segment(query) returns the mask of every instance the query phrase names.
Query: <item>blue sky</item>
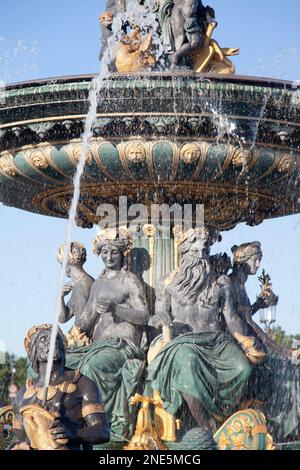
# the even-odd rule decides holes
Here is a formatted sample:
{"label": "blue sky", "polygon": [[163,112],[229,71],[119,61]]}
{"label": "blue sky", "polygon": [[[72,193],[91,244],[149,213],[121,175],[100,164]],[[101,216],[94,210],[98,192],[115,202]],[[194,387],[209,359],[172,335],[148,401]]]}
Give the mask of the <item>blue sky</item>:
{"label": "blue sky", "polygon": [[[6,83],[39,78],[97,72],[99,68],[98,57],[100,32],[98,17],[105,9],[103,0],[52,0],[48,3],[37,0],[2,0],[0,24],[0,79]],[[1,248],[0,279],[0,340],[5,341],[8,351],[24,354],[23,339],[27,329],[34,324],[52,321],[59,271],[56,256],[57,247],[65,240],[66,221],[30,214],[14,209],[0,206],[0,244]],[[294,80],[300,80],[300,44],[299,29],[300,3],[294,0],[284,2],[265,0],[244,1],[232,0],[212,0],[211,5],[215,8],[219,24],[215,36],[224,47],[240,47],[242,53],[235,60],[237,73]],[[300,216],[296,215],[272,221],[266,221],[260,226],[252,228],[241,225],[232,231],[223,234],[223,242],[213,250],[230,252],[231,245],[257,240],[262,242],[264,254],[262,265],[271,275],[274,289],[280,298],[278,309],[278,322],[288,333],[300,333],[299,289],[300,285]],[[75,229],[74,238],[85,243],[88,249],[87,270],[96,277],[102,268],[100,262],[91,252],[91,242],[95,231]],[[259,290],[258,280],[254,277],[249,280],[249,292],[253,301]]]}

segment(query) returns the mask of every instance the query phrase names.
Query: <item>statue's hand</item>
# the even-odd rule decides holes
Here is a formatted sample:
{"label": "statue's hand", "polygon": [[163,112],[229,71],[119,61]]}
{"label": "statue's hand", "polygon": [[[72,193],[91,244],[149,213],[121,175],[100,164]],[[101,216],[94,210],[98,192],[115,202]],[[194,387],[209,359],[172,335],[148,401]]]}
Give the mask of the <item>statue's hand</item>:
{"label": "statue's hand", "polygon": [[[57,445],[62,445],[62,446],[66,444],[65,440],[67,439],[70,440],[73,436],[70,430],[65,426],[63,424],[60,419],[56,418],[53,422],[50,427],[50,431],[53,438]],[[62,442],[59,441],[62,440]]]}
{"label": "statue's hand", "polygon": [[269,290],[266,296],[266,293],[261,292],[261,293],[257,298],[257,299],[256,303],[259,310],[260,309],[267,308],[272,306],[276,306],[278,303],[279,298],[275,294],[272,290]]}
{"label": "statue's hand", "polygon": [[169,315],[163,312],[158,312],[151,318],[151,322],[155,329],[160,329],[164,326],[170,327],[171,325],[172,327],[172,321]]}
{"label": "statue's hand", "polygon": [[113,303],[111,300],[105,297],[99,297],[101,298],[97,299],[96,304],[97,312],[100,314],[104,314],[110,310],[111,310],[114,304]]}
{"label": "statue's hand", "polygon": [[70,283],[66,283],[63,288],[62,291],[62,297],[64,297],[68,295],[72,290],[74,286],[74,285],[71,281]]}

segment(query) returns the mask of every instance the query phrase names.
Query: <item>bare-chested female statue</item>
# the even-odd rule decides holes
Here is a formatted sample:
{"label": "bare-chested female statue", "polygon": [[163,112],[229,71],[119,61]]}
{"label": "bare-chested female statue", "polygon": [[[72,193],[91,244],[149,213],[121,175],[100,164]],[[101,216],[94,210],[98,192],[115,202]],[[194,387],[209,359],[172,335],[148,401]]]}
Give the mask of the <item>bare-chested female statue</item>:
{"label": "bare-chested female statue", "polygon": [[94,239],[94,253],[101,256],[105,266],[103,271],[92,287],[89,300],[79,321],[78,327],[91,339],[92,345],[82,348],[68,349],[67,361],[68,365],[75,369],[79,368],[83,373],[97,384],[101,392],[108,417],[114,435],[127,438],[134,423],[134,417],[129,404],[130,397],[134,394],[144,367],[145,356],[140,347],[140,343],[143,331],[148,322],[148,308],[145,294],[140,280],[125,268],[124,261],[131,248],[131,240],[127,231],[121,229],[116,231],[107,229]]}
{"label": "bare-chested female statue", "polygon": [[77,450],[81,448],[88,449],[93,445],[104,443],[109,440],[109,427],[99,392],[95,384],[78,372],[65,368],[65,352],[64,339],[61,331],[59,331],[56,339],[54,359],[49,387],[45,397],[45,376],[50,344],[51,325],[46,324],[31,328],[25,340],[25,346],[31,366],[36,374],[36,378],[27,380],[26,386],[19,391],[13,404],[14,416],[13,424],[15,437],[10,447],[11,450]]}
{"label": "bare-chested female statue", "polygon": [[[230,277],[232,284],[234,306],[243,323],[244,334],[253,338],[253,344],[261,351],[265,351],[264,361],[259,360],[252,373],[247,398],[260,401],[273,437],[278,441],[289,440],[299,440],[300,436],[300,405],[299,390],[300,380],[299,351],[280,346],[253,321],[252,317],[258,310],[278,303],[278,297],[270,290],[266,296],[263,290],[257,298],[256,302],[251,304],[245,286],[249,276],[256,274],[260,266],[262,256],[261,243],[257,242],[247,243],[232,248],[233,256],[233,271]],[[254,360],[262,356],[253,355]]]}
{"label": "bare-chested female statue", "polygon": [[[61,305],[61,311],[59,317],[59,323],[66,323],[75,316],[75,323],[67,336],[68,346],[84,346],[89,344],[89,338],[81,331],[79,326],[84,309],[88,301],[94,280],[83,268],[85,262],[87,257],[86,250],[83,244],[79,242],[71,242],[67,261],[66,274],[71,279],[70,283],[65,284],[62,292]],[[58,261],[62,264],[64,256],[64,245],[59,248],[57,256]],[[71,297],[66,305],[64,299],[71,291]]]}
{"label": "bare-chested female statue", "polygon": [[[205,229],[187,231],[179,242],[179,251],[181,255],[181,261],[179,269],[166,278],[160,291],[157,296],[156,311],[153,321],[156,326],[171,325],[175,338],[165,345],[148,367],[148,384],[151,384],[152,390],[157,390],[164,405],[164,409],[176,418],[180,418],[183,406],[187,406],[195,423],[212,439],[209,417],[217,415],[225,417],[230,415],[239,407],[244,389],[251,373],[251,367],[242,348],[233,339],[235,332],[242,333],[242,322],[236,314],[232,302],[231,283],[228,276],[212,277],[209,256],[210,246],[216,239],[212,232]],[[221,314],[224,318],[230,334],[225,334],[222,330]]]}

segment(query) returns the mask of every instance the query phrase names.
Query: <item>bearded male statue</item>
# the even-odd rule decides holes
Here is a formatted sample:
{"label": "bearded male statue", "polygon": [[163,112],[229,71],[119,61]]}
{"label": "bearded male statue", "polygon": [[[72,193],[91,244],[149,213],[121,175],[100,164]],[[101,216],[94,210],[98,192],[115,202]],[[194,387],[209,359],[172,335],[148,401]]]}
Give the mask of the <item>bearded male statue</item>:
{"label": "bearded male statue", "polygon": [[[164,410],[177,419],[182,421],[184,410],[187,410],[190,421],[190,429],[196,426],[202,430],[206,448],[213,448],[214,444],[210,417],[219,417],[225,419],[238,409],[245,388],[251,373],[251,366],[243,349],[233,340],[235,333],[243,334],[242,324],[233,307],[230,279],[225,275],[218,276],[210,270],[210,246],[217,240],[218,232],[203,228],[187,231],[179,241],[179,250],[181,261],[179,269],[164,279],[161,289],[157,292],[156,311],[153,321],[155,327],[171,327],[173,339],[165,345],[148,367],[147,392],[158,393],[163,403]],[[225,321],[229,332],[222,330]]]}

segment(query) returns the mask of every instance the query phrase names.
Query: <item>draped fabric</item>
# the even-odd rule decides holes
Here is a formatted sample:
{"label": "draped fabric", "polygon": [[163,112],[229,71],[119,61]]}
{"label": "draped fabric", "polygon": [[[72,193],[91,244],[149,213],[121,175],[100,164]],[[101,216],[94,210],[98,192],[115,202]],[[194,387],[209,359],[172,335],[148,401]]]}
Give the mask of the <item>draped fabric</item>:
{"label": "draped fabric", "polygon": [[144,368],[144,354],[141,349],[128,340],[117,338],[110,338],[98,342],[94,342],[92,345],[84,347],[68,349],[66,356],[66,366],[72,369],[79,369],[82,374],[94,381],[99,388],[111,428],[112,440],[117,436],[121,438],[126,438],[131,435],[135,424],[135,414],[129,403],[129,399],[135,394],[139,382]]}
{"label": "draped fabric", "polygon": [[175,52],[175,46],[171,23],[171,19],[168,12],[174,5],[174,0],[162,0],[157,6],[157,15],[159,23],[161,28],[162,34],[162,39],[165,51],[165,53],[170,53]]}
{"label": "draped fabric", "polygon": [[208,413],[225,417],[230,415],[239,408],[242,396],[252,370],[248,361],[241,349],[222,332],[215,333],[201,333],[197,334],[191,333],[180,336],[174,339],[163,348],[148,367],[146,393],[152,392],[156,388],[162,400],[166,411],[174,416],[183,404],[183,394],[189,395],[200,401]]}

